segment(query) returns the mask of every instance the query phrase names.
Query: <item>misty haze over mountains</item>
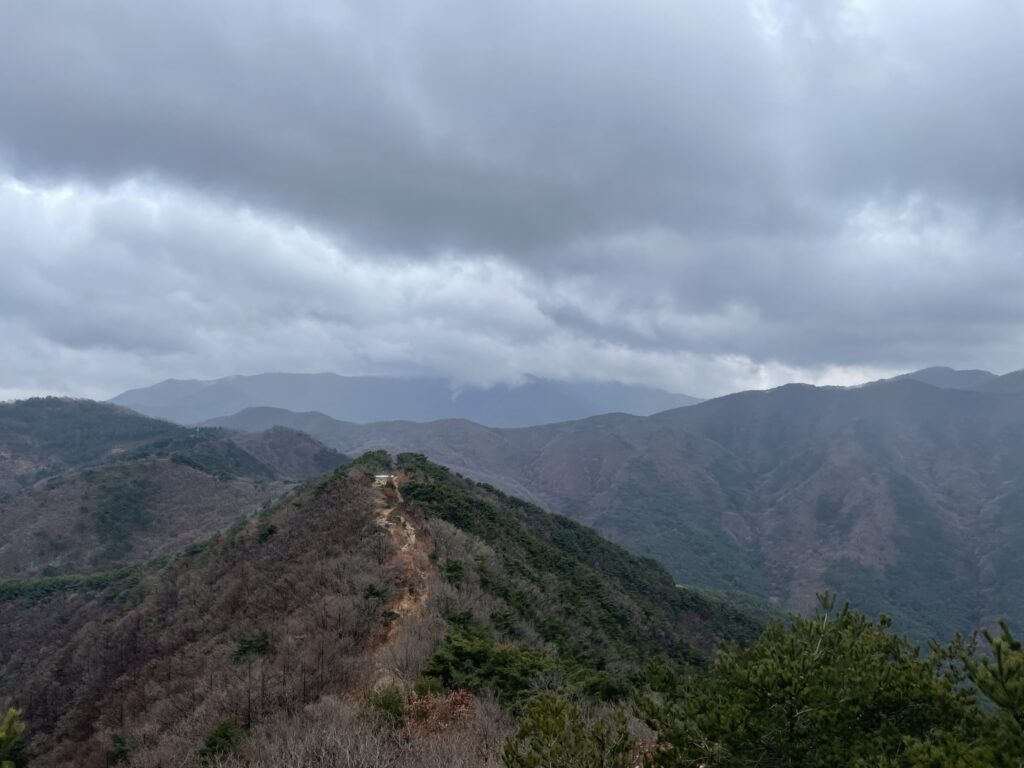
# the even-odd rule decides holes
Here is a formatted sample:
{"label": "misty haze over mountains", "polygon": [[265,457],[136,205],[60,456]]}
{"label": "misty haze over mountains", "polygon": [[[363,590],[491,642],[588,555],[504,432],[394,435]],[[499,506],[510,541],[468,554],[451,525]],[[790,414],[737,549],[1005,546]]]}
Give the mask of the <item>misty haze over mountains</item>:
{"label": "misty haze over mountains", "polygon": [[903,627],[922,637],[966,628],[1000,615],[1016,617],[1017,584],[1016,542],[1024,540],[1024,520],[1015,511],[1024,491],[1024,383],[1019,373],[998,376],[987,372],[932,368],[851,388],[798,385],[740,393],[646,416],[612,414],[518,429],[498,429],[459,419],[420,423],[396,420],[363,424],[335,420],[322,413],[258,407],[206,422],[211,426],[258,432],[278,425],[304,431],[343,453],[354,455],[373,449],[420,452],[461,472],[584,522],[625,547],[660,560],[681,583],[758,593],[787,608],[808,610],[821,588],[836,589],[868,609],[892,612]]}
{"label": "misty haze over mountains", "polygon": [[[380,421],[429,421],[458,418],[493,427],[533,426],[613,413],[645,416],[702,401],[689,395],[669,393],[652,387],[611,382],[559,381],[530,377],[519,386],[498,385],[490,388],[459,387],[443,379],[357,376],[341,376],[329,373],[314,374],[272,373],[247,376],[232,376],[209,381],[171,379],[152,386],[129,390],[109,401],[152,417],[184,424],[196,424],[228,416],[250,408],[273,408],[303,413],[318,412],[337,420],[361,424]],[[911,379],[942,388],[1002,392],[1024,391],[1024,370],[1000,376],[985,370],[957,370],[947,367],[932,367],[897,376],[892,380]]]}
{"label": "misty haze over mountains", "polygon": [[643,415],[700,402],[695,398],[647,387],[610,382],[568,382],[530,378],[518,387],[500,385],[487,389],[468,387],[456,389],[451,382],[439,379],[338,376],[334,374],[296,374],[276,373],[251,376],[235,376],[211,381],[171,380],[146,388],[127,391],[110,401],[150,416],[189,425],[233,414],[250,407],[271,407],[297,411],[317,411],[336,419],[360,423],[388,420],[429,421],[448,418],[461,418],[496,427],[516,427],[577,419],[602,413],[621,412]]}
{"label": "misty haze over mountains", "polygon": [[[33,747],[56,766],[82,742],[89,746],[89,766],[104,764],[109,736],[96,730],[95,707],[114,721],[126,688],[148,721],[173,730],[161,703],[179,687],[203,706],[194,713],[200,734],[208,731],[225,697],[238,704],[260,700],[239,666],[255,646],[257,676],[270,668],[282,702],[301,702],[327,691],[377,691],[380,670],[420,648],[403,686],[484,687],[466,676],[481,654],[496,654],[486,674],[522,687],[549,669],[546,654],[591,686],[592,652],[615,660],[597,681],[636,676],[650,654],[667,652],[686,670],[705,663],[724,640],[748,644],[775,611],[811,612],[817,592],[833,590],[872,616],[885,612],[916,644],[1007,619],[1014,627],[1024,620],[1024,388],[1021,375],[933,368],[853,387],[794,385],[735,394],[638,416],[622,412],[516,428],[488,426],[464,418],[347,422],[321,412],[254,406],[189,427],[133,413],[124,402],[194,415],[272,396],[293,404],[315,401],[329,408],[393,408],[394,396],[410,397],[423,414],[442,403],[432,380],[416,400],[418,381],[291,375],[236,377],[215,382],[168,382],[103,403],[51,398],[0,405],[0,615],[14,627],[0,643],[0,685],[25,701],[40,730]],[[526,395],[581,391],[535,380]],[[548,399],[560,407],[599,407],[601,400]],[[70,688],[84,675],[97,683],[80,691]],[[175,674],[157,671],[171,651]],[[28,640],[38,634],[57,639],[37,647]],[[597,388],[620,397],[631,389]],[[499,409],[506,390],[488,402]]]}

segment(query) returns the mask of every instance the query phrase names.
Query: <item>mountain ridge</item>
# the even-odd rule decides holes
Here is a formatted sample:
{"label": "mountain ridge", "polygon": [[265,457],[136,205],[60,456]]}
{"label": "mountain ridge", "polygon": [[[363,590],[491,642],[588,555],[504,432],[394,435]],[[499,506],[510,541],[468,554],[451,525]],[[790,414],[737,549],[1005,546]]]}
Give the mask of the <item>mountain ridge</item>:
{"label": "mountain ridge", "polygon": [[[1015,607],[1019,573],[1012,554],[1015,540],[1024,543],[1024,471],[1017,458],[1024,453],[1024,396],[937,387],[907,378],[850,388],[789,385],[772,390],[738,393],[645,417],[612,415],[521,429],[490,428],[466,422],[340,424],[306,413],[301,425],[326,443],[351,453],[375,448],[418,451],[463,473],[585,523],[631,550],[660,560],[680,582],[712,588],[752,591],[798,611],[812,608],[816,592],[829,586],[872,610],[891,612],[914,636],[948,635],[1007,615],[1012,621],[1024,620]],[[291,418],[287,414],[259,410],[238,415],[252,427]],[[945,602],[934,597],[940,592],[957,597]]]}
{"label": "mountain ridge", "polygon": [[700,402],[695,398],[638,385],[627,385],[615,382],[561,381],[529,377],[519,386],[497,385],[489,388],[455,387],[448,380],[424,378],[352,377],[326,374],[264,374],[228,377],[209,381],[187,380],[168,380],[152,386],[123,392],[109,401],[147,415],[185,424],[194,424],[230,415],[248,407],[281,407],[289,410],[320,411],[338,420],[365,423],[386,420],[430,421],[447,418],[465,418],[481,423],[505,427],[530,426],[615,411],[650,413]]}
{"label": "mountain ridge", "polygon": [[922,382],[939,388],[972,391],[1014,393],[1024,393],[1024,369],[1000,375],[981,369],[956,369],[946,366],[934,366],[869,383],[873,384],[903,380],[912,380]]}
{"label": "mountain ridge", "polygon": [[[136,568],[85,578],[0,581],[0,687],[11,692],[33,726],[31,747],[38,765],[106,766],[112,746],[132,751],[132,766],[203,762],[203,746],[226,720],[250,732],[287,714],[299,719],[324,706],[363,739],[379,691],[388,689],[430,714],[455,694],[468,710],[464,719],[447,722],[442,738],[410,729],[399,744],[412,740],[416,748],[398,765],[422,765],[412,757],[424,749],[466,750],[460,735],[479,719],[499,737],[473,748],[493,750],[496,764],[507,727],[501,714],[488,709],[488,695],[509,712],[536,689],[558,690],[595,705],[620,699],[654,659],[681,671],[702,664],[723,640],[752,641],[762,624],[721,599],[678,587],[657,563],[632,555],[584,527],[456,475],[415,455],[389,456],[375,452],[310,483],[270,509],[172,557]],[[397,487],[374,487],[373,474],[390,471]]]}

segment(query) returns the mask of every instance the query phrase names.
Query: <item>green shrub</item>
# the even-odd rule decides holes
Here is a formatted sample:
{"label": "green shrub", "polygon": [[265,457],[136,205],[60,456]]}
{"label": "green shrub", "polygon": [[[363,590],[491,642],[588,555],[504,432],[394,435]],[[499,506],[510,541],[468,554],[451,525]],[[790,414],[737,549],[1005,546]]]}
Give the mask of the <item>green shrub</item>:
{"label": "green shrub", "polygon": [[10,707],[0,722],[0,768],[21,768],[26,764],[24,732],[25,726],[20,719],[20,711]]}
{"label": "green shrub", "polygon": [[388,592],[386,588],[375,586],[377,585],[370,585],[365,588],[363,595],[364,600],[371,601],[377,601],[382,603],[386,601],[388,596]]}
{"label": "green shrub", "polygon": [[543,652],[528,646],[514,643],[496,644],[479,628],[453,630],[423,668],[422,677],[440,681],[447,689],[463,689],[475,692],[494,691],[505,706],[516,707],[523,701],[532,684],[542,673],[552,671],[557,667],[555,660]]}
{"label": "green shrub", "polygon": [[111,736],[111,746],[107,752],[107,761],[108,765],[117,765],[127,762],[131,754],[131,745],[125,736],[116,733]]}
{"label": "green shrub", "polygon": [[367,702],[368,709],[372,715],[378,718],[381,722],[390,727],[396,728],[402,725],[405,715],[405,702],[401,691],[394,685],[385,685],[372,692],[369,696]]}
{"label": "green shrub", "polygon": [[384,450],[368,451],[352,461],[352,467],[357,467],[369,473],[374,474],[384,473],[390,470],[392,465],[390,454]]}
{"label": "green shrub", "polygon": [[414,688],[416,694],[421,696],[433,695],[438,696],[444,693],[444,686],[441,680],[435,677],[424,676],[420,676],[416,682]]}
{"label": "green shrub", "polygon": [[465,577],[464,566],[460,560],[446,559],[442,566],[442,571],[447,581],[451,584],[457,586],[463,583]]}
{"label": "green shrub", "polygon": [[517,621],[515,616],[511,611],[505,610],[492,612],[490,617],[492,623],[497,630],[506,635],[511,636],[515,636],[517,629]]}
{"label": "green shrub", "polygon": [[504,764],[507,768],[540,768],[544,766],[557,766],[561,768],[631,768],[637,763],[634,754],[636,746],[622,714],[588,724],[578,706],[557,696],[545,694],[536,697],[527,704],[520,720],[518,732],[505,743]]}
{"label": "green shrub", "polygon": [[888,763],[887,757],[947,753],[946,745],[959,744],[959,753],[969,754],[982,731],[974,696],[965,683],[960,662],[937,647],[931,657],[922,657],[917,646],[892,632],[885,616],[877,624],[847,607],[832,614],[833,597],[822,595],[822,611],[814,617],[793,616],[788,624],[775,621],[749,649],[721,651],[709,671],[688,681],[662,676],[666,693],[661,704],[652,705],[651,725],[657,730],[663,748],[656,753],[652,765],[670,767],[685,765],[772,768],[778,767],[835,768],[888,765],[913,766],[997,766],[978,755],[963,763],[904,758]]}
{"label": "green shrub", "polygon": [[115,570],[81,575],[76,574],[56,576],[7,579],[0,579],[0,602],[23,599],[33,603],[44,600],[56,594],[67,592],[100,592],[111,597],[122,596],[139,585],[142,569],[136,565]]}
{"label": "green shrub", "polygon": [[266,630],[259,630],[251,635],[242,637],[232,655],[232,660],[235,664],[244,662],[256,657],[272,655],[275,651]]}
{"label": "green shrub", "polygon": [[231,719],[225,719],[217,724],[207,737],[199,753],[199,761],[201,765],[209,765],[235,751],[245,737],[246,732]]}

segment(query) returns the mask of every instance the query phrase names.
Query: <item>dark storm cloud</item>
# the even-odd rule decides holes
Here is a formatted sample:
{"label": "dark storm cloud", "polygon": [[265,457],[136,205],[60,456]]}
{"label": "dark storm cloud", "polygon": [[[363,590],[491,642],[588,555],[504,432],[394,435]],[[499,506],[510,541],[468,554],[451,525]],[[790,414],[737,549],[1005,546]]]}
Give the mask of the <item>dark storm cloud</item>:
{"label": "dark storm cloud", "polygon": [[655,224],[706,227],[723,218],[741,226],[771,226],[790,204],[780,188],[785,176],[773,131],[771,64],[743,4],[719,3],[698,12],[674,2],[653,2],[645,9],[619,2],[515,3],[448,0],[441,2],[326,3],[206,2],[164,3],[16,3],[0,28],[0,101],[9,106],[0,133],[16,173],[60,177],[73,173],[102,181],[150,171],[182,183],[313,218],[376,245],[415,251],[454,247],[515,253],[561,242],[569,237]]}
{"label": "dark storm cloud", "polygon": [[[700,3],[675,0],[501,3],[484,0],[309,2],[218,0],[140,3],[12,0],[0,7],[0,171],[11,180],[0,194],[0,215],[6,219],[0,318],[10,359],[24,360],[22,381],[0,382],[0,394],[47,380],[47,366],[72,373],[89,354],[109,359],[93,389],[165,375],[209,375],[283,368],[442,373],[470,381],[513,380],[524,373],[644,380],[701,394],[798,378],[849,381],[885,370],[936,363],[1019,368],[1024,308],[1024,3],[753,0]],[[384,279],[388,295],[367,296]]]}

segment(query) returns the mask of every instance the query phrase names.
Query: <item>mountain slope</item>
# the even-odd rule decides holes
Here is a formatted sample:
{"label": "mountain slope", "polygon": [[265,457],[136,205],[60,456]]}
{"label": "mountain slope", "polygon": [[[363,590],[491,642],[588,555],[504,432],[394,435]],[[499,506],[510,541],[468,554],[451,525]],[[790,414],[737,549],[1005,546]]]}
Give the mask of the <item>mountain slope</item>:
{"label": "mountain slope", "polygon": [[[679,668],[698,662],[724,638],[751,640],[759,624],[729,605],[692,590],[682,590],[655,564],[628,554],[583,527],[456,476],[418,456],[401,456],[394,471],[401,492],[371,487],[371,473],[388,468],[390,459],[377,453],[327,477],[267,513],[165,563],[95,577],[0,581],[0,689],[11,693],[32,726],[33,765],[104,765],[112,746],[130,748],[134,766],[193,762],[206,739],[223,721],[254,728],[286,713],[312,712],[305,705],[355,707],[382,686],[468,689],[482,696],[489,690],[510,710],[535,686],[555,686],[585,698],[614,697],[647,659],[664,658]],[[454,725],[444,738],[462,750]]]}
{"label": "mountain slope", "polygon": [[901,375],[889,380],[893,381],[907,379],[918,381],[942,388],[968,390],[978,388],[998,378],[995,374],[988,371],[975,369],[967,370],[959,370],[942,366],[928,368]]}
{"label": "mountain slope", "polygon": [[614,415],[524,429],[492,429],[466,422],[342,424],[314,416],[263,412],[238,415],[252,426],[294,419],[340,450],[352,452],[376,448],[419,451],[462,472],[583,522],[634,551],[656,558],[682,583],[759,593],[786,607],[803,610],[813,607],[815,592],[829,586],[868,610],[894,613],[901,627],[920,637],[966,631],[1002,616],[1024,622],[1024,566],[1014,554],[1024,542],[1024,397],[938,388],[909,379],[846,389],[792,385],[765,392],[741,393],[644,418]]}
{"label": "mountain slope", "polygon": [[255,434],[245,433],[230,436],[230,440],[255,458],[273,469],[278,478],[289,480],[303,480],[318,476],[347,462],[348,458],[318,441],[303,431],[277,426]]}
{"label": "mountain slope", "polygon": [[93,468],[66,473],[0,501],[0,577],[97,571],[136,562],[180,549],[196,539],[208,537],[242,516],[250,515],[281,496],[290,485],[241,477],[221,478],[167,457],[148,457],[140,460],[112,462]]}
{"label": "mountain slope", "polygon": [[182,427],[142,416],[125,409],[90,401],[55,398],[38,398],[9,403],[0,403],[0,493],[21,487],[47,475],[101,460],[156,440],[180,437],[188,432]]}
{"label": "mountain slope", "polygon": [[0,576],[94,571],[137,562],[181,548],[192,541],[210,535],[280,497],[294,482],[318,475],[342,463],[345,457],[304,434],[282,428],[256,434],[231,435],[216,429],[189,429],[143,417],[124,409],[85,401],[46,399],[0,405],[0,476],[8,479],[0,491]]}
{"label": "mountain slope", "polygon": [[995,378],[980,384],[974,388],[979,391],[995,393],[1014,394],[1020,394],[1024,393],[1024,370],[1018,370]]}
{"label": "mountain slope", "polygon": [[332,374],[264,374],[252,376],[235,376],[206,382],[170,380],[150,387],[124,392],[110,402],[147,414],[187,425],[229,415],[249,407],[273,407],[299,411],[318,411],[339,420],[363,423],[384,420],[428,421],[451,418],[463,418],[494,426],[524,426],[586,417],[594,414],[619,411],[646,414],[699,402],[693,397],[668,393],[654,388],[606,382],[563,382],[530,377],[520,386],[498,385],[488,389],[457,387],[442,379],[369,377],[345,377]]}

